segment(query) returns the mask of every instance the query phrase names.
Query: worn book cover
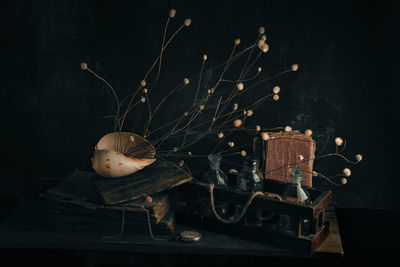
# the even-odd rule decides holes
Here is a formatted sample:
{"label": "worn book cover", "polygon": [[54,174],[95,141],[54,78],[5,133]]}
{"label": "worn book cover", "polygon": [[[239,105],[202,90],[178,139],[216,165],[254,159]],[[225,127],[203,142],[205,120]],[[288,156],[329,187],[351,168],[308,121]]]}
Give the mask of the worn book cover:
{"label": "worn book cover", "polygon": [[297,131],[292,131],[288,132],[267,132],[270,138],[264,142],[259,136],[254,139],[253,148],[255,155],[260,158],[260,166],[265,178],[277,180],[289,183],[291,182],[289,169],[297,167],[304,170],[302,184],[306,186],[312,187],[312,174],[314,159],[315,158],[316,144],[311,136],[307,136]]}

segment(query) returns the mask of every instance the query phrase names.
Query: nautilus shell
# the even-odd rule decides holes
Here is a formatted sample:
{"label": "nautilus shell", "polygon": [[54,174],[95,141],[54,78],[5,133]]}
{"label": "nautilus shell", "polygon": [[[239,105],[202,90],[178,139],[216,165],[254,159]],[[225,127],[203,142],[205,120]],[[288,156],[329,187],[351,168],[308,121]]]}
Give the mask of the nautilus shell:
{"label": "nautilus shell", "polygon": [[153,163],[156,159],[154,158],[155,154],[155,150],[152,144],[142,137],[136,134],[127,132],[115,132],[106,135],[101,138],[97,144],[92,159],[92,166],[97,174],[103,177],[116,178],[125,176],[136,172]]}

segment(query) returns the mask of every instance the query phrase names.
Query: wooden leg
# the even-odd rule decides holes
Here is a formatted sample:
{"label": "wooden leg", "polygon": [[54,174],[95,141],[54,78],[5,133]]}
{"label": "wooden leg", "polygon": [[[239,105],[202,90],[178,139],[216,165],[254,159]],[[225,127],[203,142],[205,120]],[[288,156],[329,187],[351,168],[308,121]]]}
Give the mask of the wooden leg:
{"label": "wooden leg", "polygon": [[321,228],[324,224],[325,220],[325,210],[322,211],[321,222]]}
{"label": "wooden leg", "polygon": [[319,214],[315,220],[315,223],[314,228],[315,226],[314,232],[315,234],[318,233],[319,227]]}
{"label": "wooden leg", "polygon": [[299,218],[298,228],[298,232],[297,236],[300,237],[301,236],[302,226],[302,220],[303,219]]}

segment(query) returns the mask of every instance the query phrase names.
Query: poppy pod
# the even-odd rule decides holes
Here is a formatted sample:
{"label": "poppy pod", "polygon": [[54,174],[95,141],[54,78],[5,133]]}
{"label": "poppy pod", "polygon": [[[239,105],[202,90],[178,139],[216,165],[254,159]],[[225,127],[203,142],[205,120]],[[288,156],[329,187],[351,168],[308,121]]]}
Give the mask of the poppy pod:
{"label": "poppy pod", "polygon": [[115,178],[121,177],[132,174],[142,169],[155,161],[155,149],[151,143],[139,135],[127,132],[116,132],[105,135],[100,139],[95,148],[94,154],[91,160],[92,162],[92,166],[96,173],[102,177]]}

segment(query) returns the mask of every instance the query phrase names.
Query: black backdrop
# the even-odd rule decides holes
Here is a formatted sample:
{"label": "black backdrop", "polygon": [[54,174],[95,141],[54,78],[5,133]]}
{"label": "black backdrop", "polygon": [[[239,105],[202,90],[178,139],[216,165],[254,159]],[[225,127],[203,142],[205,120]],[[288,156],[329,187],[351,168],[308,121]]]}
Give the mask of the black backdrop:
{"label": "black backdrop", "polygon": [[[263,75],[271,75],[288,68],[292,63],[299,63],[300,69],[261,87],[253,96],[258,97],[277,83],[282,89],[279,102],[269,102],[256,110],[256,114],[248,124],[259,122],[265,127],[290,125],[299,130],[312,129],[319,144],[317,153],[333,151],[332,144],[323,145],[326,140],[332,141],[335,136],[345,137],[348,141],[345,154],[352,159],[357,152],[364,155],[363,163],[354,167],[335,159],[317,162],[315,167],[326,174],[335,174],[345,167],[350,167],[353,173],[345,187],[336,188],[320,181],[315,184],[334,190],[335,205],[341,207],[388,208],[399,207],[395,198],[399,183],[395,174],[397,106],[398,38],[397,24],[398,6],[378,1],[373,3],[341,1],[154,1],[14,1],[2,7],[1,63],[2,67],[1,91],[2,107],[3,156],[0,194],[13,196],[30,195],[44,189],[47,182],[38,178],[63,177],[76,168],[90,170],[90,157],[98,138],[112,130],[112,121],[99,118],[110,113],[113,103],[109,92],[99,81],[80,69],[79,64],[84,62],[110,82],[123,97],[136,87],[159,52],[163,27],[170,8],[177,9],[174,28],[189,16],[193,24],[178,37],[165,55],[159,90],[170,88],[188,75],[199,72],[202,54],[208,54],[207,64],[214,65],[221,62],[229,55],[234,39],[241,38],[242,42],[248,44],[254,40],[260,25],[265,26],[270,50],[259,62],[263,69]],[[178,107],[186,102],[188,95],[178,93],[167,106]],[[173,117],[174,109],[165,109],[160,116],[166,121]],[[201,166],[207,162],[196,162]]]}

